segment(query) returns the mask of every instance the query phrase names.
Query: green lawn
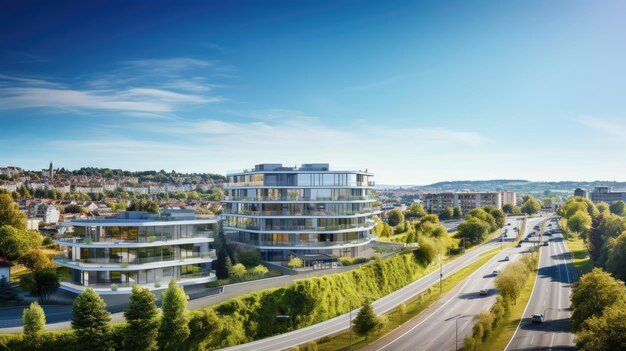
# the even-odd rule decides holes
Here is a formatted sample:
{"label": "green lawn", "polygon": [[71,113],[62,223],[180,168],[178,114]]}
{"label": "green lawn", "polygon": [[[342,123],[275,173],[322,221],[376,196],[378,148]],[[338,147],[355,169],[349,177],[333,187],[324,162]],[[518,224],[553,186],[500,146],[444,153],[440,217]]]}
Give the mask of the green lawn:
{"label": "green lawn", "polygon": [[566,241],[569,251],[573,253],[573,264],[577,271],[579,276],[587,273],[591,271],[593,267],[593,262],[590,258],[587,247],[582,239],[576,236],[572,235],[568,235],[568,239]]}
{"label": "green lawn", "polygon": [[[366,341],[365,338],[353,333],[353,349],[356,350],[376,340],[395,329],[407,321],[418,315],[467,278],[471,274],[488,261],[500,251],[499,247],[483,254],[479,260],[463,268],[457,272],[443,280],[443,291],[440,291],[438,283],[430,287],[417,297],[405,303],[406,305],[406,311],[402,317],[402,321],[399,313],[394,310],[386,315],[389,321],[387,325],[379,331],[373,332]],[[349,334],[346,330],[332,336],[323,338],[317,341],[319,351],[349,350]],[[301,349],[305,349],[306,345],[300,345]]]}
{"label": "green lawn", "polygon": [[505,318],[487,340],[480,345],[477,349],[484,350],[489,350],[500,351],[504,349],[514,334],[520,321],[524,316],[522,315],[530,298],[534,285],[537,273],[536,269],[530,273],[529,278],[522,290],[516,304],[511,309]]}

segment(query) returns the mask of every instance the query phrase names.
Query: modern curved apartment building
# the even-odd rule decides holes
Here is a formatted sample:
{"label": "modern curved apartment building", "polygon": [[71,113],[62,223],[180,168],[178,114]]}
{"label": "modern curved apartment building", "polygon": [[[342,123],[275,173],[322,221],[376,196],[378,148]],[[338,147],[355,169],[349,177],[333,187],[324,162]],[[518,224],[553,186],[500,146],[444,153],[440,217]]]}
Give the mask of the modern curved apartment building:
{"label": "modern curved apartment building", "polygon": [[109,218],[81,219],[63,222],[65,229],[54,241],[65,248],[65,255],[54,259],[58,265],[70,268],[70,279],[62,280],[61,287],[67,290],[78,292],[90,286],[100,293],[112,293],[129,291],[135,283],[154,289],[165,288],[172,277],[183,285],[196,284],[216,280],[215,275],[211,271],[211,263],[216,257],[213,247],[214,237],[219,229],[219,220],[214,217],[197,217],[192,210],[172,210],[156,214],[150,214],[143,212],[125,212]]}
{"label": "modern curved apartment building", "polygon": [[224,187],[226,194],[223,206],[223,227],[230,240],[260,249],[263,259],[267,261],[284,261],[294,254],[321,253],[352,257],[359,256],[360,248],[369,243],[373,238],[372,229],[375,223],[371,217],[378,211],[373,206],[375,199],[372,190],[374,183],[372,174],[365,171],[347,171],[331,170],[328,164],[304,164],[299,167],[285,167],[281,164],[258,164],[253,169],[228,174],[228,182]]}

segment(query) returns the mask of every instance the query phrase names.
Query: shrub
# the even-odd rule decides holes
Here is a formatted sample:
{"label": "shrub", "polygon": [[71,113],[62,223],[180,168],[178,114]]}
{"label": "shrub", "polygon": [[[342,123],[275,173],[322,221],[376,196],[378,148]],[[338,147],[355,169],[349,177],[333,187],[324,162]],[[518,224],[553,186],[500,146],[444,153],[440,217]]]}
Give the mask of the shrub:
{"label": "shrub", "polygon": [[251,273],[256,275],[263,276],[268,273],[269,273],[269,269],[266,267],[262,265],[257,265],[257,266],[251,269]]}
{"label": "shrub", "polygon": [[118,290],[118,285],[116,284],[111,284],[110,287],[111,291],[115,291],[114,292]]}
{"label": "shrub", "polygon": [[303,265],[303,260],[297,257],[293,257],[287,264],[287,266],[291,268],[301,268]]}
{"label": "shrub", "polygon": [[246,273],[246,269],[244,265],[240,263],[236,264],[232,267],[232,277],[237,280],[242,280]]}
{"label": "shrub", "polygon": [[240,263],[249,268],[254,267],[260,264],[261,260],[260,252],[257,250],[243,250],[245,251],[241,251],[237,252],[237,256],[239,263]]}
{"label": "shrub", "polygon": [[308,343],[306,347],[306,351],[318,351],[318,346],[316,342],[312,341]]}

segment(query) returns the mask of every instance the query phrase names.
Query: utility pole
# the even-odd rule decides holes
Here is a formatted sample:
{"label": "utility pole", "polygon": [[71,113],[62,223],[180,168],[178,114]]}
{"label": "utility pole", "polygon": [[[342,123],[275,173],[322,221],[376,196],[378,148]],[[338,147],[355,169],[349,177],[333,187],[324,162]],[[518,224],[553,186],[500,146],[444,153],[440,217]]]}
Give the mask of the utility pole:
{"label": "utility pole", "polygon": [[352,351],[353,350],[352,345],[352,303],[350,299],[349,302],[349,306],[350,310],[349,315],[349,335],[350,351]]}
{"label": "utility pole", "polygon": [[442,261],[441,254],[439,255],[440,267],[440,291],[442,294],[442,275],[443,277],[442,270]]}

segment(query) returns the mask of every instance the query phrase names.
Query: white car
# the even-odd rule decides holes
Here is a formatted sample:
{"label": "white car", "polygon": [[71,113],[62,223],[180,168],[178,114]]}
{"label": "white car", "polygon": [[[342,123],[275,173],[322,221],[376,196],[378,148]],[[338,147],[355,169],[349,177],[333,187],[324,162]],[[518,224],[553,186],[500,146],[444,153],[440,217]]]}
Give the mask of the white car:
{"label": "white car", "polygon": [[486,289],[482,289],[479,291],[479,295],[482,296],[486,296],[488,292]]}

